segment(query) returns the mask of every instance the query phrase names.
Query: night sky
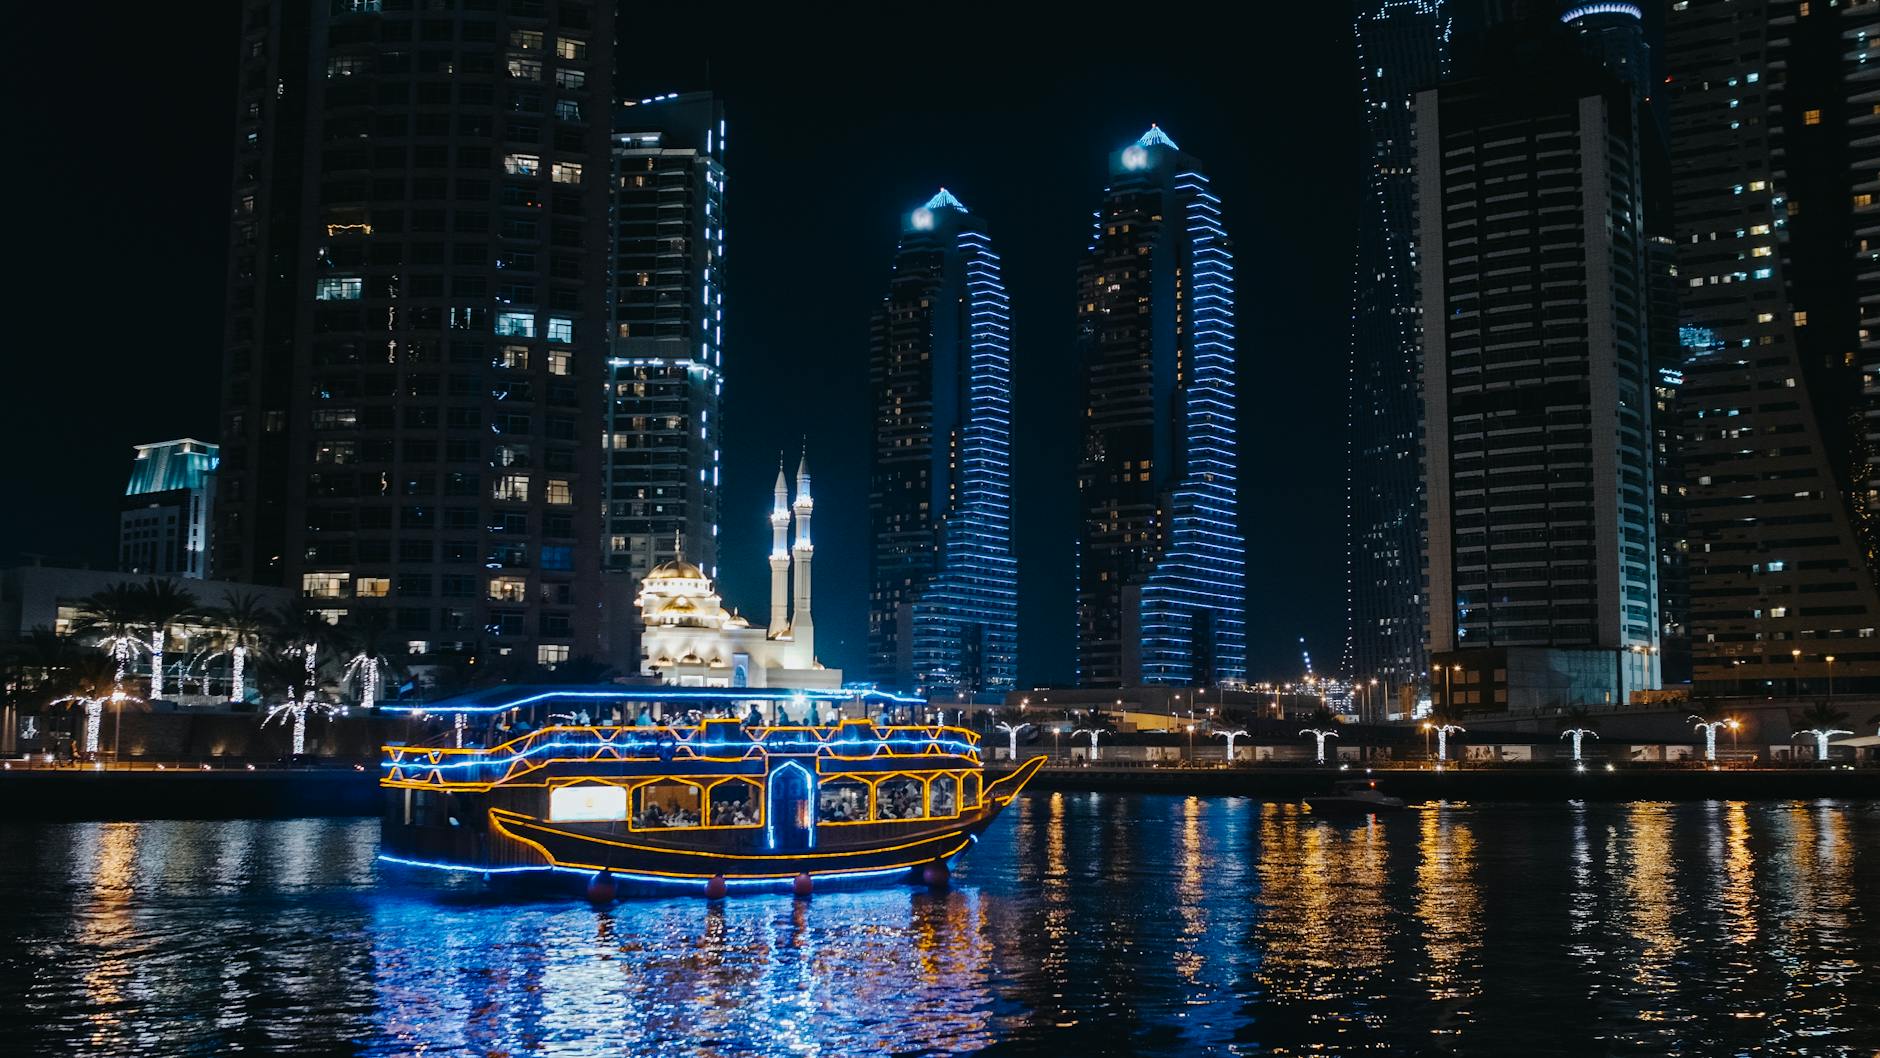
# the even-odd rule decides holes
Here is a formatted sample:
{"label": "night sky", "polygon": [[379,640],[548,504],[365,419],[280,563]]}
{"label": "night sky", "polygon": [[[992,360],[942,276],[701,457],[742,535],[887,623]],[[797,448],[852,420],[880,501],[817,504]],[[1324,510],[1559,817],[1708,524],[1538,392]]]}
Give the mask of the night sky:
{"label": "night sky", "polygon": [[[721,590],[746,613],[766,606],[769,490],[780,448],[795,454],[806,433],[816,485],[819,654],[859,674],[865,655],[868,315],[884,292],[900,216],[944,185],[989,221],[1013,303],[1022,683],[1067,682],[1073,675],[1072,545],[1075,528],[1074,269],[1103,187],[1107,155],[1157,122],[1212,175],[1238,255],[1244,499],[1249,542],[1250,672],[1255,677],[1298,672],[1298,636],[1305,636],[1321,671],[1337,666],[1344,625],[1344,400],[1359,108],[1348,12],[1345,3],[1262,4],[1218,24],[1200,8],[1083,8],[1056,26],[1015,25],[1008,14],[937,5],[871,6],[842,21],[747,20],[680,4],[668,24],[625,23],[624,94],[714,89],[728,109],[726,480]],[[4,63],[14,132],[7,182],[13,335],[0,414],[13,453],[4,462],[0,562],[35,553],[50,563],[107,566],[114,560],[116,507],[133,443],[190,435],[215,440],[238,23],[233,8],[125,5],[83,37],[82,54],[48,42],[75,39],[62,8],[17,9]]]}

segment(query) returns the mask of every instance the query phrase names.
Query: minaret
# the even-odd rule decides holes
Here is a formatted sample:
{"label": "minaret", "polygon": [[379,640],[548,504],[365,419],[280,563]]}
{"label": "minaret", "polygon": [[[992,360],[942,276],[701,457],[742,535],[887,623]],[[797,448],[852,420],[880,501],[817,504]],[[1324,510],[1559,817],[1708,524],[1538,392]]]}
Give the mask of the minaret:
{"label": "minaret", "polygon": [[774,489],[774,503],[770,518],[773,535],[773,546],[769,558],[771,574],[769,636],[774,638],[787,632],[789,627],[789,555],[786,536],[790,522],[789,491],[781,458]]}
{"label": "minaret", "polygon": [[811,560],[813,550],[810,531],[813,506],[810,475],[807,469],[807,456],[805,451],[797,472],[795,501],[793,507],[795,518],[795,538],[793,547],[795,599],[791,625],[795,642],[802,646],[803,664],[812,665],[814,661],[813,626],[811,611]]}

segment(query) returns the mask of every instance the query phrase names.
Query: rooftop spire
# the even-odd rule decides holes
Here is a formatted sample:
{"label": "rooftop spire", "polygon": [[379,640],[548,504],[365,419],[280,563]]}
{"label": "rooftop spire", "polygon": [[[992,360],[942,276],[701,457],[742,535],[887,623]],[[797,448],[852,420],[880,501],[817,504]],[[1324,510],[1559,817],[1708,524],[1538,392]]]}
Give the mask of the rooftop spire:
{"label": "rooftop spire", "polygon": [[950,208],[962,212],[968,212],[967,207],[943,186],[931,199],[926,202],[924,208],[931,210],[943,208]]}
{"label": "rooftop spire", "polygon": [[1137,145],[1142,147],[1163,146],[1173,149],[1180,150],[1174,141],[1160,129],[1159,125],[1152,123],[1151,127],[1137,140]]}

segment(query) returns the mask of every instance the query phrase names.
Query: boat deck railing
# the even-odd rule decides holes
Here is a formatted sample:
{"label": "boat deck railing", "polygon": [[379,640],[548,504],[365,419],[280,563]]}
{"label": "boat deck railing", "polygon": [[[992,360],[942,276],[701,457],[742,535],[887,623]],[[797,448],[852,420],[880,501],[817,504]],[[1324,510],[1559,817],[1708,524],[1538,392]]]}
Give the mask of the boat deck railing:
{"label": "boat deck railing", "polygon": [[397,785],[452,786],[468,785],[487,786],[511,781],[552,764],[642,761],[727,763],[779,755],[827,757],[843,760],[869,760],[885,757],[941,755],[979,759],[977,734],[964,728],[937,725],[879,726],[870,721],[852,719],[830,726],[743,726],[739,721],[726,719],[681,726],[553,726],[537,729],[491,747],[385,745],[382,781]]}

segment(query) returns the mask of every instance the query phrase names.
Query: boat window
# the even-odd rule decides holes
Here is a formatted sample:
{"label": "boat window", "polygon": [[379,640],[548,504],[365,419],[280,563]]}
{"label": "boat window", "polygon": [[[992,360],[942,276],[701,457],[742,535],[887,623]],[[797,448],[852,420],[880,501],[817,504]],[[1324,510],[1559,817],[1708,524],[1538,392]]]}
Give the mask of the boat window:
{"label": "boat window", "polygon": [[981,801],[981,777],[975,773],[968,773],[964,779],[961,802],[962,808],[971,808],[978,807]]}
{"label": "boat window", "polygon": [[899,777],[882,781],[877,790],[877,818],[887,820],[912,819],[922,818],[924,814],[923,782],[919,778]]}
{"label": "boat window", "polygon": [[940,775],[932,779],[929,784],[929,815],[933,817],[949,817],[957,814],[956,779],[950,775]]}
{"label": "boat window", "polygon": [[701,822],[700,809],[703,796],[703,790],[696,784],[676,781],[661,781],[637,787],[634,793],[634,813],[633,826],[637,829],[650,829],[699,826]]}
{"label": "boat window", "polygon": [[864,821],[869,818],[869,786],[865,783],[851,778],[834,778],[823,781],[819,787],[817,816],[819,822],[847,822]]}
{"label": "boat window", "polygon": [[718,783],[710,789],[709,798],[711,826],[755,826],[761,823],[760,799],[757,784],[741,779]]}

